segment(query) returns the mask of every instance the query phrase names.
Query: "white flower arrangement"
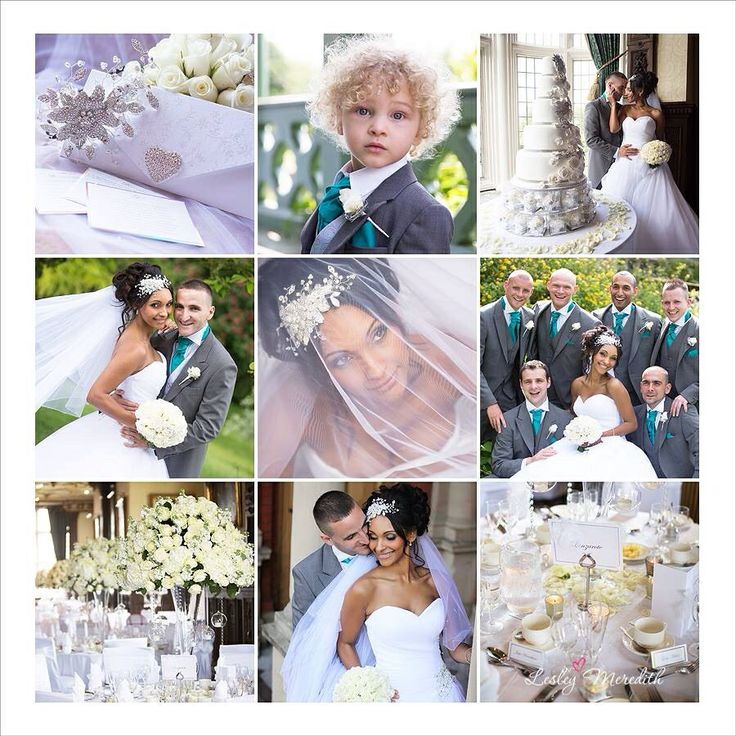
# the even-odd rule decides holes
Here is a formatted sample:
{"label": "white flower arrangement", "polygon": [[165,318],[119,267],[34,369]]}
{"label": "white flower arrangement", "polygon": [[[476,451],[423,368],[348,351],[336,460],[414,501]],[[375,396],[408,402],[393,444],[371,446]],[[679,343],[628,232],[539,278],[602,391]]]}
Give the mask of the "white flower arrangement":
{"label": "white flower arrangement", "polygon": [[694,347],[697,343],[698,342],[697,338],[693,337],[689,337],[691,338],[688,338],[687,342],[690,347]]}
{"label": "white flower arrangement", "polygon": [[597,420],[591,417],[585,416],[580,416],[573,419],[565,428],[563,433],[566,438],[574,444],[578,446],[578,451],[585,451],[592,444],[596,442],[601,438],[603,430]]}
{"label": "white flower arrangement", "polygon": [[87,593],[100,593],[106,590],[114,590],[121,587],[117,564],[117,557],[121,541],[101,537],[75,544],[70,555],[67,568],[68,574],[59,586],[81,596]]}
{"label": "white flower arrangement", "polygon": [[672,150],[671,146],[664,141],[656,140],[652,140],[642,146],[640,153],[641,159],[651,167],[649,168],[655,168],[663,164],[668,162],[671,156]]}
{"label": "white flower arrangement", "polygon": [[[629,567],[624,567],[622,571],[603,570],[591,580],[590,595],[590,600],[604,603],[614,610],[630,603],[632,591],[645,582],[646,575]],[[585,595],[585,571],[578,566],[557,564],[550,567],[544,580],[544,587],[547,594],[558,594],[564,596],[571,592],[578,602],[583,602]]]}
{"label": "white flower arrangement", "polygon": [[142,593],[182,586],[194,594],[200,593],[206,588],[215,596],[223,590],[231,597],[235,596],[240,588],[251,586],[254,580],[254,548],[247,540],[246,535],[234,526],[229,513],[206,498],[187,495],[183,492],[175,499],[159,497],[152,507],[143,507],[140,520],[131,520],[128,535],[121,546],[118,558],[118,566],[126,588]]}
{"label": "white flower arrangement", "polygon": [[572,332],[578,331],[581,327],[581,323],[577,322],[572,324],[571,329]]}
{"label": "white flower arrangement", "polygon": [[50,569],[42,572],[37,575],[37,587],[42,587],[56,589],[66,589],[70,570],[70,561],[66,559],[56,561]]}
{"label": "white flower arrangement", "polygon": [[196,381],[201,375],[201,369],[195,366],[196,367],[190,367],[187,369],[186,378],[180,382],[180,386],[188,380]]}
{"label": "white flower arrangement", "polygon": [[347,670],[336,683],[333,693],[333,702],[349,703],[354,702],[391,702],[393,691],[388,677],[382,672],[374,667],[353,667]]}
{"label": "white flower arrangement", "polygon": [[187,436],[187,422],[181,410],[173,404],[162,399],[155,399],[143,402],[135,411],[136,421],[136,429],[145,440],[157,448],[166,448],[180,444]]}

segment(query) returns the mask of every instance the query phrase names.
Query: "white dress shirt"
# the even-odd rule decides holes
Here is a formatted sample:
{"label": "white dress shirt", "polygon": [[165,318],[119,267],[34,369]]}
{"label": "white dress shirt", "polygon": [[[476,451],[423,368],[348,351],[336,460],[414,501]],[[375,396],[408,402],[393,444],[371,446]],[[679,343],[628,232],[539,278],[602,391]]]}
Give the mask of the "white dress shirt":
{"label": "white dress shirt", "polygon": [[[545,416],[549,409],[549,401],[547,398],[540,406],[535,406],[527,400],[525,400],[526,408],[529,413],[531,423],[532,419],[531,411],[537,409],[542,409],[543,412],[540,423],[540,430],[541,432],[541,427],[544,422]],[[522,460],[522,468],[527,464],[528,458]]]}
{"label": "white dress shirt", "polygon": [[574,301],[571,300],[568,304],[564,306],[559,310],[555,308],[553,304],[550,304],[551,311],[549,316],[551,317],[552,312],[560,312],[560,315],[557,320],[557,332],[559,333],[574,307]]}
{"label": "white dress shirt", "polygon": [[615,321],[614,317],[618,314],[625,314],[622,324],[621,329],[623,330],[631,314],[633,308],[633,304],[629,304],[625,309],[620,311],[612,304],[611,314],[612,316],[612,324],[615,325]]}
{"label": "white dress shirt", "polygon": [[375,168],[364,167],[356,171],[351,171],[351,162],[346,163],[339,172],[349,177],[351,190],[356,192],[364,202],[372,192],[389,177],[408,163],[408,157],[404,156],[403,158],[393,163],[383,167]]}
{"label": "white dress shirt", "polygon": [[350,563],[354,559],[355,555],[350,555],[340,550],[334,545],[330,545],[333,553],[337,559],[340,564],[342,569],[346,568]]}
{"label": "white dress shirt", "polygon": [[[165,390],[165,392],[168,392],[186,364],[191,358],[194,353],[202,343],[203,335],[208,325],[206,325],[201,330],[187,337],[192,341],[187,347],[182,361],[175,371],[171,372],[167,379]],[[176,341],[171,355],[176,347]]]}

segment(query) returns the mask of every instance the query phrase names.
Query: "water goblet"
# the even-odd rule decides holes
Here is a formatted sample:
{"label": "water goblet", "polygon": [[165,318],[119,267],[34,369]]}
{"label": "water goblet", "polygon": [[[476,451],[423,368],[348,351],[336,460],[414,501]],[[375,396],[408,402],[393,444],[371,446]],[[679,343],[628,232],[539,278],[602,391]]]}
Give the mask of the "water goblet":
{"label": "water goblet", "polygon": [[581,521],[585,519],[585,500],[583,491],[569,489],[567,493],[567,497],[566,499],[569,518],[574,521]]}
{"label": "water goblet", "polygon": [[566,666],[570,661],[570,655],[578,640],[579,633],[575,621],[568,615],[564,615],[553,623],[552,634],[552,639],[554,643],[560,651],[562,661],[561,666]]}

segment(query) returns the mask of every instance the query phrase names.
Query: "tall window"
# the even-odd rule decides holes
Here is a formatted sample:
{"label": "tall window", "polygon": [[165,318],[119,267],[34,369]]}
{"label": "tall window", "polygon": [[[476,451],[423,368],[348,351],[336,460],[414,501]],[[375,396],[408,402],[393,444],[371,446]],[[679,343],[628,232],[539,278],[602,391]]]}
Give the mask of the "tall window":
{"label": "tall window", "polygon": [[36,510],[36,570],[46,570],[52,567],[57,560],[52,539],[48,509],[44,508],[40,508]]}

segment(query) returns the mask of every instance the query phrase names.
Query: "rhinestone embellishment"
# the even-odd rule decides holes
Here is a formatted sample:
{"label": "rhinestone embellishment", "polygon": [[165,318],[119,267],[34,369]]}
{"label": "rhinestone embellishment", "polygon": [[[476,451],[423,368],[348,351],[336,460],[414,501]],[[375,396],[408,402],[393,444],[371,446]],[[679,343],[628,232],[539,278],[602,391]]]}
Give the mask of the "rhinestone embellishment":
{"label": "rhinestone embellishment", "polygon": [[144,161],[150,177],[154,182],[158,183],[174,176],[179,172],[183,162],[182,157],[176,152],[166,150],[159,147],[152,147],[147,149],[144,155]]}
{"label": "rhinestone embellishment", "polygon": [[383,499],[377,499],[371,503],[366,512],[366,522],[369,522],[378,516],[384,516],[390,513],[395,513],[399,510],[393,500],[389,502]]}

